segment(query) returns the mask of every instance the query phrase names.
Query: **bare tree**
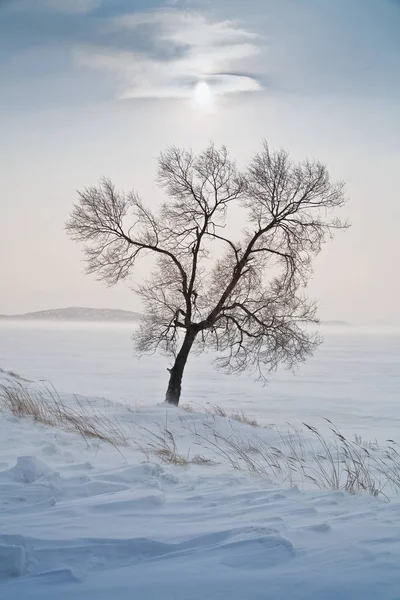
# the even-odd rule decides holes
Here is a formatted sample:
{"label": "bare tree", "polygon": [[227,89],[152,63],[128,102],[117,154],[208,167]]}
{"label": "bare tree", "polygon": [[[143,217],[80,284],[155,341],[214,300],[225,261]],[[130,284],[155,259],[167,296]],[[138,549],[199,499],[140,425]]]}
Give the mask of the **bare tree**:
{"label": "bare tree", "polygon": [[[228,372],[252,371],[260,379],[266,382],[266,374],[281,364],[291,369],[312,354],[320,340],[308,325],[317,322],[315,305],[304,296],[304,289],[310,277],[312,259],[335,230],[345,228],[347,224],[331,216],[333,210],[344,205],[343,183],[332,183],[325,166],[318,162],[293,163],[286,151],[271,152],[266,142],[245,173],[241,173],[230,159],[226,148],[217,149],[212,145],[198,155],[172,147],[161,153],[158,162],[158,184],[166,190],[167,199],[155,213],[143,204],[136,192],[123,193],[116,190],[109,180],[103,179],[98,186],[83,189],[65,227],[72,238],[84,243],[87,270],[111,286],[129,276],[137,260],[148,253],[155,257],[155,267],[149,279],[134,289],[144,303],[144,316],[135,338],[139,352],[154,352],[159,348],[173,357],[166,397],[167,402],[178,406],[184,369],[192,347],[199,352],[207,348],[217,351],[216,365]],[[246,226],[238,242],[225,235],[228,208],[238,205]]]}

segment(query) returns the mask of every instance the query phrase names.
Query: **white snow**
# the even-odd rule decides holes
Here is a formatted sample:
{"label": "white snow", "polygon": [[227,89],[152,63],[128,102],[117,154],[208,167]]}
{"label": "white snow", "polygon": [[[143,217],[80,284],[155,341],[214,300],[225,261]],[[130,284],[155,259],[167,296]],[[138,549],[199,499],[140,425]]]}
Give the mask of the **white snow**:
{"label": "white snow", "polygon": [[32,483],[52,473],[52,469],[50,469],[46,463],[35,457],[25,456],[18,457],[16,465],[11,470],[0,472],[0,481],[3,479],[8,479],[26,483]]}
{"label": "white snow", "polygon": [[[325,341],[315,356],[301,367],[295,376],[285,371],[271,375],[270,383],[265,389],[245,375],[241,377],[227,376],[214,370],[210,365],[211,358],[205,355],[190,358],[183,386],[183,403],[194,405],[198,411],[211,404],[222,404],[227,411],[242,409],[263,424],[274,423],[282,427],[288,422],[296,426],[304,421],[318,425],[323,417],[329,418],[343,431],[351,436],[356,432],[366,439],[383,441],[388,438],[397,438],[400,418],[400,331],[381,328],[339,327],[324,328]],[[52,324],[0,322],[0,368],[13,370],[30,379],[50,381],[58,391],[78,393],[85,396],[96,396],[134,406],[152,406],[164,399],[167,377],[167,361],[162,357],[142,357],[139,361],[133,356],[132,324],[106,325],[56,323]]]}
{"label": "white snow", "polygon": [[10,544],[4,544],[0,543],[0,574],[7,576],[18,576],[23,574],[25,569],[25,550],[23,546]]}
{"label": "white snow", "polygon": [[[260,477],[236,471],[204,442],[215,434],[239,436],[245,444],[255,435],[277,447],[281,442],[276,429],[251,427],[229,419],[203,413],[207,403],[223,405],[227,411],[243,409],[262,423],[291,421],[296,425],[303,419],[329,417],[352,432],[382,439],[395,436],[400,410],[398,406],[400,341],[398,337],[340,336],[336,333],[297,380],[280,373],[269,388],[261,390],[244,379],[227,378],[211,372],[205,360],[192,366],[184,391],[200,412],[192,413],[158,404],[165,384],[164,364],[156,357],[133,368],[127,328],[99,330],[45,329],[39,337],[37,328],[2,327],[0,339],[0,367],[15,370],[28,379],[51,379],[67,404],[76,402],[71,393],[89,394],[88,407],[120,422],[130,443],[118,450],[93,438],[86,440],[74,433],[7,415],[0,416],[0,600],[40,600],[129,600],[133,599],[250,600],[398,600],[400,596],[400,502],[396,496],[389,499],[350,495],[341,490],[322,491],[300,482],[292,487],[272,475]],[[155,436],[169,430],[180,455],[191,460],[197,455],[214,460],[213,464],[164,465],[150,450],[158,445]],[[0,382],[16,381],[11,375],[0,373]],[[143,405],[131,412],[125,405],[128,400],[131,406]],[[109,396],[114,404],[100,399]]]}

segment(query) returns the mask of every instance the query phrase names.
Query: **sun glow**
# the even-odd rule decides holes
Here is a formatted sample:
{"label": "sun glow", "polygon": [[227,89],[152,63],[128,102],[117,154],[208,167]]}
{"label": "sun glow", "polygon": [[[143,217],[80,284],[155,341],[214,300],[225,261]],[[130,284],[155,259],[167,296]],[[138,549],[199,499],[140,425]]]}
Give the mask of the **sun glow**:
{"label": "sun glow", "polygon": [[194,90],[194,100],[197,106],[201,108],[205,108],[211,105],[213,100],[213,95],[210,87],[207,83],[203,81],[204,82],[199,82],[196,86]]}

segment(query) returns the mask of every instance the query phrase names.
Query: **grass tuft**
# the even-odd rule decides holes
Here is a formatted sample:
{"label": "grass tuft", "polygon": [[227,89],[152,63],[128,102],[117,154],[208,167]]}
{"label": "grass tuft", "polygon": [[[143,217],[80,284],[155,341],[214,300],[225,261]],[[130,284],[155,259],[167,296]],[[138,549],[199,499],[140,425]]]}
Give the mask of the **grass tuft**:
{"label": "grass tuft", "polygon": [[230,414],[226,412],[226,411],[222,406],[218,405],[212,405],[211,409],[208,409],[207,413],[220,417],[226,417],[234,420],[241,423],[246,424],[253,427],[260,427],[259,423],[253,418],[249,417],[244,411],[234,411]]}
{"label": "grass tuft", "polygon": [[92,405],[83,402],[75,397],[76,407],[65,404],[54,389],[46,386],[42,389],[31,389],[19,383],[0,386],[0,410],[3,414],[8,413],[20,418],[28,418],[43,425],[61,427],[66,430],[79,433],[86,441],[91,438],[98,439],[115,447],[127,445],[128,441],[119,423],[111,419],[97,410],[94,410]]}
{"label": "grass tuft", "polygon": [[22,377],[22,376],[15,372],[11,370],[7,370],[0,368],[0,374],[2,374],[8,377],[12,377],[13,379],[17,379],[18,381],[29,382],[29,380]]}

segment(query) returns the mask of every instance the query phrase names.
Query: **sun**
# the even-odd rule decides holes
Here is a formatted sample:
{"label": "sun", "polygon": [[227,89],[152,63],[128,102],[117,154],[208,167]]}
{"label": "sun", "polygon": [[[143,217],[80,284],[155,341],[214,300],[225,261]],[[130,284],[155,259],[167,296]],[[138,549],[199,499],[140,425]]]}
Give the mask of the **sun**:
{"label": "sun", "polygon": [[213,96],[212,91],[210,87],[206,82],[202,81],[197,84],[194,90],[194,100],[196,105],[201,108],[205,108],[211,105],[213,100]]}

